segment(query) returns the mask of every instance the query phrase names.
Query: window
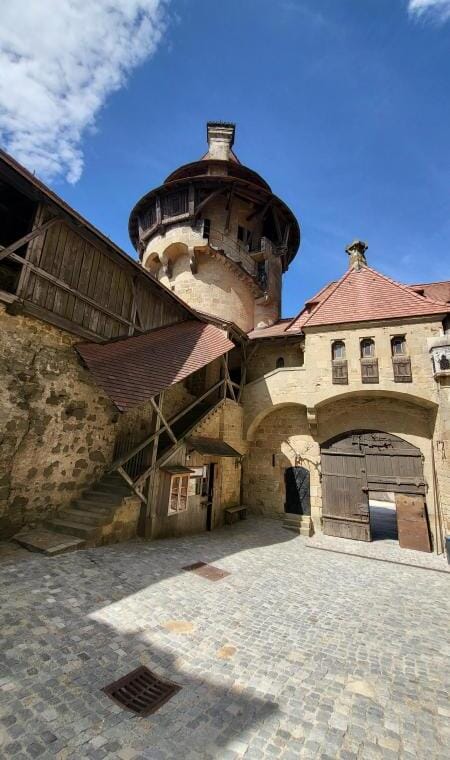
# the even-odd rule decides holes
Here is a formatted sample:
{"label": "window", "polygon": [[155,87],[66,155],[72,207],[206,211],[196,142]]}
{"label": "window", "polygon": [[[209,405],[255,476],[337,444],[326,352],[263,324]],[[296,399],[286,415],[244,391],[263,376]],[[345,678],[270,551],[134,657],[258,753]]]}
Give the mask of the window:
{"label": "window", "polygon": [[202,466],[200,467],[194,467],[191,476],[190,474],[189,491],[190,496],[198,495],[202,496],[206,494],[207,466]]}
{"label": "window", "polygon": [[332,343],[332,360],[346,359],[346,354],[345,345],[344,341],[338,340]]}
{"label": "window", "polygon": [[210,219],[205,218],[203,221],[203,230],[202,237],[209,240],[211,228],[211,223]]}
{"label": "window", "polygon": [[277,369],[282,368],[285,366],[285,361],[283,357],[279,357],[276,361],[276,367]]}
{"label": "window", "polygon": [[257,276],[259,283],[264,290],[268,289],[267,288],[268,280],[268,275],[269,263],[267,260],[257,261]]}
{"label": "window", "polygon": [[361,340],[360,346],[361,358],[371,358],[375,356],[375,344],[372,338],[366,338]]}
{"label": "window", "polygon": [[189,482],[189,474],[184,474],[182,475],[173,475],[171,479],[168,514],[175,514],[186,510],[187,506]]}
{"label": "window", "polygon": [[237,236],[239,241],[243,243],[246,246],[250,246],[251,238],[252,234],[251,231],[244,227],[240,225],[238,225],[238,234]]}
{"label": "window", "polygon": [[360,347],[361,379],[362,383],[379,383],[379,375],[378,360],[375,356],[375,344],[373,339],[369,338],[363,338],[360,343]]}
{"label": "window", "polygon": [[188,213],[188,194],[187,190],[181,190],[167,195],[162,198],[162,209],[164,218],[168,218]]}
{"label": "window", "polygon": [[409,356],[407,356],[406,341],[404,334],[403,336],[394,336],[391,340],[392,359],[394,379],[395,382],[411,382],[412,380],[411,361]]}
{"label": "window", "polygon": [[405,336],[394,336],[391,341],[392,356],[401,355],[406,355],[406,341]]}
{"label": "window", "polygon": [[348,384],[348,367],[346,357],[346,349],[344,341],[340,340],[337,340],[332,343],[331,349],[332,355],[332,384]]}

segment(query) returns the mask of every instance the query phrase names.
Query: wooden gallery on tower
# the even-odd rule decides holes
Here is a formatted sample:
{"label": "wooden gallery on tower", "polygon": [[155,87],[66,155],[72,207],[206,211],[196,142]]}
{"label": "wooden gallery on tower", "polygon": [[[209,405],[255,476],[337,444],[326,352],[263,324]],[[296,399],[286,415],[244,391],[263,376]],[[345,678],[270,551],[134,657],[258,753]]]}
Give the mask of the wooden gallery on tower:
{"label": "wooden gallery on tower", "polygon": [[0,535],[49,554],[139,537],[150,539],[211,530],[252,512],[276,519],[303,535],[324,534],[369,542],[391,530],[402,547],[443,553],[450,523],[450,281],[425,284],[400,284],[367,265],[366,244],[356,239],[343,253],[342,278],[327,283],[290,318],[281,318],[282,279],[301,245],[297,218],[260,175],[241,164],[233,149],[235,125],[216,121],[207,125],[208,150],[201,159],[174,170],[161,186],[147,193],[130,212],[129,233],[139,259],[131,258],[8,155],[0,152]]}

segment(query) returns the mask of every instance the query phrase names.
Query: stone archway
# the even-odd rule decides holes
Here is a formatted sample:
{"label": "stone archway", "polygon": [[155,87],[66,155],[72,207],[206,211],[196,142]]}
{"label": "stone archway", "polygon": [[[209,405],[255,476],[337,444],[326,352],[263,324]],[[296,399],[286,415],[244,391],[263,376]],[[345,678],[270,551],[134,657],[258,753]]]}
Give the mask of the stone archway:
{"label": "stone archway", "polygon": [[[272,516],[283,517],[288,513],[308,514],[317,507],[317,495],[319,488],[319,447],[317,442],[312,439],[308,423],[306,406],[298,404],[287,403],[265,408],[253,420],[247,432],[248,450],[243,465],[244,500],[252,511]],[[291,494],[291,489],[286,490],[286,479],[292,487],[292,480],[300,470],[307,471],[308,476],[301,479],[308,491],[308,496],[300,488],[301,502],[297,508],[291,506],[296,494]]]}
{"label": "stone archway", "polygon": [[369,492],[392,491],[395,497],[400,544],[408,548],[430,551],[430,537],[425,500],[427,488],[423,470],[423,459],[421,450],[396,435],[376,430],[355,430],[336,436],[321,445],[323,532],[329,535],[365,541],[370,541],[372,537],[369,509]]}

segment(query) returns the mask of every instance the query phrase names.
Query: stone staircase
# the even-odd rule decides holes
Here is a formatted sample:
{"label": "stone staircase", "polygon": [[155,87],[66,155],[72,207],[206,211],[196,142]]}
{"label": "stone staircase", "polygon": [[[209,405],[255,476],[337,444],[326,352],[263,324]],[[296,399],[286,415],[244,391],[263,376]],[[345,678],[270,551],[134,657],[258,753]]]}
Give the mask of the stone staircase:
{"label": "stone staircase", "polygon": [[313,535],[313,526],[310,515],[302,515],[291,513],[284,513],[282,524],[284,528],[292,531],[303,536],[309,537]]}
{"label": "stone staircase", "polygon": [[[129,539],[136,536],[139,515],[142,502],[117,472],[111,471],[104,474],[100,480],[86,489],[78,499],[49,519],[40,528],[24,529],[13,537],[16,542],[30,550],[52,555]],[[173,428],[179,440],[175,445],[164,430],[160,436],[157,455],[156,467],[162,466],[184,442],[184,440],[196,427],[218,414],[224,402],[224,398],[209,404],[201,404],[195,409],[183,416]]]}
{"label": "stone staircase", "polygon": [[135,535],[141,502],[118,473],[106,473],[98,482],[87,488],[77,500],[45,522],[42,528],[22,531],[14,537],[15,541],[28,549],[52,555],[80,548],[85,548],[131,538]]}

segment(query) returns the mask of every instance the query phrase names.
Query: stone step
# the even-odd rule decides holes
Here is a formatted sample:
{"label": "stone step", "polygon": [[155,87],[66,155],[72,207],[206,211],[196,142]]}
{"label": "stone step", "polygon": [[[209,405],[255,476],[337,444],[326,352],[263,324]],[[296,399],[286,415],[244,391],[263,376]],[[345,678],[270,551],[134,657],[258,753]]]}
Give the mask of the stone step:
{"label": "stone step", "polygon": [[118,495],[123,497],[128,495],[133,492],[127,485],[115,484],[105,484],[100,482],[88,489],[98,494],[113,495]]}
{"label": "stone step", "polygon": [[91,541],[98,537],[101,533],[100,529],[95,526],[87,525],[77,521],[55,518],[45,523],[46,528],[49,530],[74,536]]}
{"label": "stone step", "polygon": [[93,501],[98,503],[101,505],[107,504],[114,505],[118,505],[123,501],[124,495],[112,492],[110,493],[103,493],[91,488],[84,491],[81,498],[89,501]]}
{"label": "stone step", "polygon": [[49,556],[53,556],[85,547],[85,539],[76,536],[52,531],[41,528],[38,528],[33,530],[20,532],[13,537],[14,541],[30,551],[39,552]]}
{"label": "stone step", "polygon": [[74,509],[89,512],[107,518],[108,520],[112,519],[116,510],[118,505],[99,504],[99,502],[93,499],[91,500],[81,497],[80,499],[76,500],[70,505],[69,509]]}
{"label": "stone step", "polygon": [[107,513],[100,513],[90,510],[79,508],[68,508],[58,513],[58,519],[67,520],[85,524],[94,527],[105,525],[111,521],[111,516]]}

